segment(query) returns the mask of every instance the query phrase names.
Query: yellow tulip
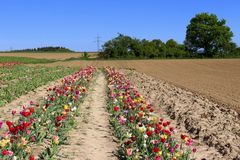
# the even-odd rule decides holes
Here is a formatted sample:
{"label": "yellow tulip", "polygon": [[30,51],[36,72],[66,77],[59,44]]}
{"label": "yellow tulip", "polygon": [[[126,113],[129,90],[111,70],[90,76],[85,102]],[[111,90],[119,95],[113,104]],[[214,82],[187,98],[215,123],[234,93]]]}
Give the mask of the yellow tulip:
{"label": "yellow tulip", "polygon": [[140,127],[138,128],[141,133],[145,132],[146,129],[144,127]]}
{"label": "yellow tulip", "polygon": [[0,147],[2,148],[6,146],[10,141],[9,139],[5,140],[7,139],[4,139],[0,141]]}
{"label": "yellow tulip", "polygon": [[180,157],[181,155],[180,151],[179,153],[178,151],[175,155],[176,157]]}
{"label": "yellow tulip", "polygon": [[139,156],[137,155],[136,155],[133,160],[139,160]]}
{"label": "yellow tulip", "polygon": [[155,125],[158,121],[158,118],[155,116],[152,117],[152,121]]}
{"label": "yellow tulip", "polygon": [[161,138],[163,138],[167,139],[167,135],[161,135]]}
{"label": "yellow tulip", "polygon": [[162,156],[162,151],[160,151],[156,154],[158,154],[158,156]]}
{"label": "yellow tulip", "polygon": [[169,153],[167,153],[167,157],[171,157],[171,154]]}
{"label": "yellow tulip", "polygon": [[64,105],[63,109],[64,107],[64,111],[65,110],[69,109],[69,106],[68,105]]}

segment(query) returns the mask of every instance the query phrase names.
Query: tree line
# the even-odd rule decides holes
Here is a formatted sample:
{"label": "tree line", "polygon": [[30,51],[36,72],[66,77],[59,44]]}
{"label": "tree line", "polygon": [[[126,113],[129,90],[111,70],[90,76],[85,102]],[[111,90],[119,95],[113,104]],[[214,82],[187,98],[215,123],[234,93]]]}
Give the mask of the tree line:
{"label": "tree line", "polygon": [[215,14],[204,13],[200,13],[191,19],[190,24],[187,26],[185,42],[182,44],[177,43],[174,39],[170,39],[165,43],[159,39],[150,40],[142,39],[142,40],[122,34],[118,34],[118,36],[108,41],[103,45],[103,49],[99,56],[102,58],[203,58],[234,57],[240,57],[240,48],[232,40],[233,34],[230,27],[226,26],[226,20],[224,19],[219,20]]}
{"label": "tree line", "polygon": [[68,52],[75,52],[67,48],[58,46],[56,47],[49,46],[47,47],[33,48],[29,49],[15,50],[7,51],[10,52],[28,52],[26,53],[30,52],[28,53],[37,52],[57,52],[61,53]]}

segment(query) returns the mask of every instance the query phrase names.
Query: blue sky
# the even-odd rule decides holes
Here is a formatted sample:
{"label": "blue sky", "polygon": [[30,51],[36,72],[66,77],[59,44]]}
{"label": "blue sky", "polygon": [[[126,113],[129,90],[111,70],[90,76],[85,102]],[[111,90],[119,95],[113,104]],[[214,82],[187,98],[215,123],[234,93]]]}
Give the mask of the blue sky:
{"label": "blue sky", "polygon": [[0,50],[30,48],[53,45],[54,46],[63,46],[80,51],[92,51],[98,49],[95,41],[97,35],[101,36],[102,43],[116,36],[118,32],[138,38],[154,39],[158,38],[164,41],[172,38],[182,43],[185,37],[186,27],[189,23],[190,19],[198,13],[203,12],[215,13],[219,18],[223,18],[227,20],[227,25],[230,26],[234,34],[233,41],[240,45],[240,12],[239,8],[240,4],[240,0],[117,0],[87,0],[83,1],[79,0],[5,0],[0,2]]}

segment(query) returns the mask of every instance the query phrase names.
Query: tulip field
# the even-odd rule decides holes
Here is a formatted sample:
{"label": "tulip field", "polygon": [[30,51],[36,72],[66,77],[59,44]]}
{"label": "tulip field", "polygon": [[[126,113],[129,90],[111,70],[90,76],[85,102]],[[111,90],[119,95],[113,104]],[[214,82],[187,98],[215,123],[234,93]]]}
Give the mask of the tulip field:
{"label": "tulip field", "polygon": [[[102,71],[98,71],[93,67],[88,67],[62,79],[62,84],[48,89],[45,101],[41,103],[30,101],[28,105],[23,105],[21,110],[18,114],[14,108],[10,113],[13,117],[17,116],[19,120],[15,121],[1,119],[1,132],[0,148],[1,150],[0,159],[27,159],[31,160],[38,159],[52,159],[62,144],[66,143],[68,133],[73,127],[77,125],[76,121],[76,117],[80,116],[81,110],[81,104],[88,92],[89,86],[94,76]],[[166,121],[154,114],[154,110],[137,91],[132,89],[131,84],[125,80],[123,76],[113,69],[105,67],[104,71],[108,80],[109,94],[109,101],[106,107],[110,113],[110,121],[113,127],[115,135],[119,140],[119,146],[116,152],[119,159],[190,159],[192,153],[197,150],[191,147],[192,143],[192,139],[185,135],[181,135],[182,141],[178,143],[171,136],[175,128],[170,127],[170,122]],[[43,83],[58,78],[59,76],[68,74],[70,70],[63,72],[63,68],[36,68],[17,65],[10,68],[1,68],[1,82],[5,84],[1,89],[4,91],[11,86],[10,82],[14,82],[15,88],[14,94],[18,93],[18,96],[25,93],[20,91],[19,87],[25,87],[21,81],[23,78],[26,84],[37,87]],[[6,103],[14,99],[15,95],[9,95],[5,97],[1,96],[1,101],[4,97]],[[27,83],[28,74],[30,79],[32,83]],[[26,92],[34,88],[29,87]],[[40,76],[44,76],[40,82]],[[55,75],[49,78],[48,75]]]}
{"label": "tulip field", "polygon": [[174,128],[170,126],[171,122],[167,121],[160,117],[154,114],[154,110],[151,104],[146,101],[143,97],[138,91],[134,89],[130,82],[127,81],[124,76],[115,70],[111,68],[106,69],[109,85],[109,96],[110,100],[109,102],[108,109],[111,114],[111,123],[114,127],[116,137],[118,137],[120,141],[119,153],[120,159],[152,159],[157,160],[166,159],[170,159],[174,160],[179,159],[190,159],[190,154],[196,152],[196,148],[191,148],[192,144],[192,139],[185,135],[181,134],[181,142],[176,142],[172,136],[174,133]]}
{"label": "tulip field", "polygon": [[6,66],[0,68],[0,106],[4,106],[4,104],[8,103],[20,96],[42,85],[47,83],[47,82],[55,80],[67,75],[68,75],[75,71],[77,69],[72,68],[56,67],[51,68],[43,67],[29,67],[20,65],[16,65],[11,67]]}
{"label": "tulip field", "polygon": [[[27,65],[19,63],[8,63],[0,66],[0,105],[3,113],[0,117],[0,159],[7,160],[64,160],[68,159],[83,160],[89,159],[98,160],[173,160],[216,159],[238,159],[240,152],[239,139],[238,134],[240,125],[237,119],[237,112],[219,107],[218,105],[202,97],[195,96],[188,91],[176,88],[164,82],[158,81],[146,75],[131,69],[117,69],[113,67],[102,67],[86,66],[82,68],[78,67],[54,67]],[[23,101],[16,106],[8,105],[14,102],[22,101],[21,96],[28,95]],[[40,94],[37,89],[45,86],[45,91]],[[44,94],[41,101],[33,98]],[[220,139],[225,135],[229,135],[227,140]],[[210,109],[216,113],[210,113]],[[229,123],[225,124],[224,119]],[[32,94],[29,92],[37,92]]]}
{"label": "tulip field", "polygon": [[[1,136],[0,146],[1,148],[1,152],[0,159],[26,159],[33,160],[37,157],[40,159],[51,159],[51,158],[57,150],[57,146],[64,142],[66,138],[67,132],[74,124],[74,117],[78,115],[79,109],[79,104],[82,102],[87,90],[88,85],[94,73],[95,69],[91,67],[76,72],[72,75],[62,79],[62,85],[53,87],[48,89],[49,94],[47,95],[44,103],[40,104],[32,102],[29,103],[29,106],[22,106],[22,109],[19,114],[19,120],[15,122],[11,121],[7,121],[1,120],[1,127],[6,124],[7,129]],[[14,116],[18,115],[14,110],[10,113]]]}

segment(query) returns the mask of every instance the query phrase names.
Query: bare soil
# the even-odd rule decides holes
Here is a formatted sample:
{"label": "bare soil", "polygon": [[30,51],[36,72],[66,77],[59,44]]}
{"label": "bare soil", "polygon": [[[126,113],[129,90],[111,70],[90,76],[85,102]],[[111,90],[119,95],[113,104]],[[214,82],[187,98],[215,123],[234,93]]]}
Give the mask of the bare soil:
{"label": "bare soil", "polygon": [[[84,54],[80,52],[77,53],[0,53],[0,57],[2,56],[19,57],[38,58],[36,59],[48,59],[63,60],[71,58],[77,58],[82,56]],[[90,52],[88,53],[90,57],[90,58],[94,58],[98,55],[97,54],[96,52]]]}
{"label": "bare soil", "polygon": [[117,144],[113,140],[112,132],[110,128],[109,120],[109,116],[106,110],[106,104],[107,106],[106,99],[106,81],[102,72],[96,78],[96,82],[90,85],[90,89],[93,89],[88,94],[82,105],[80,105],[80,111],[82,115],[77,120],[77,127],[69,133],[69,138],[68,145],[61,146],[60,151],[57,156],[57,159],[66,160],[112,160],[117,159],[115,155]]}
{"label": "bare soil", "polygon": [[227,109],[223,106],[219,105],[204,97],[198,94],[179,88],[164,81],[156,79],[145,74],[134,71],[128,70],[122,70],[135,87],[148,99],[152,102],[158,114],[167,119],[171,119],[172,123],[177,129],[178,134],[185,133],[190,135],[194,140],[194,145],[199,151],[195,154],[196,158],[200,160],[205,158],[208,159],[213,159],[217,160],[222,159],[233,159],[237,160],[240,159],[240,120],[237,112],[231,109]]}
{"label": "bare soil", "polygon": [[240,59],[206,59],[202,60],[117,60],[95,61],[80,61],[58,62],[45,65],[52,66],[83,66],[92,65],[100,67],[105,66],[112,66],[118,68],[131,68],[151,76],[157,79],[166,81],[184,89],[199,93],[216,102],[219,104],[224,105],[225,107],[234,109],[240,113]]}

